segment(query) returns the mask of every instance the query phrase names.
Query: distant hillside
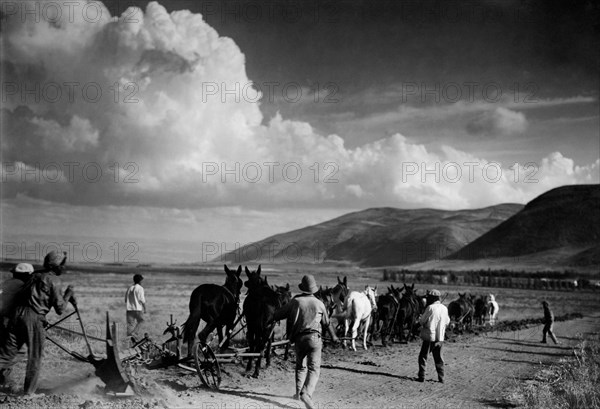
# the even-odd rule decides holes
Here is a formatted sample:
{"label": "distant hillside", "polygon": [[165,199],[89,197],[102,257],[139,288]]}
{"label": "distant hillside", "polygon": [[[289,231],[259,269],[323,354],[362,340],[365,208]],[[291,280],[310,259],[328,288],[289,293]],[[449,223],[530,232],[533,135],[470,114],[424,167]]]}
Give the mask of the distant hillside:
{"label": "distant hillside", "polygon": [[592,266],[600,266],[600,243],[594,246],[580,252],[568,258],[566,262],[568,265],[581,267]]}
{"label": "distant hillside", "polygon": [[236,263],[253,262],[274,263],[297,262],[313,263],[336,262],[365,266],[376,266],[399,265],[442,258],[454,252],[507,219],[524,207],[518,204],[503,204],[487,208],[455,211],[427,209],[405,210],[394,208],[374,208],[347,214],[320,224],[273,236],[246,246],[220,257],[219,261]]}
{"label": "distant hillside", "polygon": [[600,185],[576,185],[557,188],[544,193],[527,204],[521,211],[447,258],[469,260],[487,258],[520,256],[563,247],[579,248],[582,252],[572,257],[571,263],[575,265],[585,264],[598,259],[598,247],[589,248],[600,243]]}

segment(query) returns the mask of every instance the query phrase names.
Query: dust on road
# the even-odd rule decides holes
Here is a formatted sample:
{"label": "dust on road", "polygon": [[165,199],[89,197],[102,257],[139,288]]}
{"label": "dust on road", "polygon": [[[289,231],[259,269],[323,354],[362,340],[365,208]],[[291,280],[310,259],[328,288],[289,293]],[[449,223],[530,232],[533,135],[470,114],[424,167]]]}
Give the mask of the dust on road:
{"label": "dust on road", "polygon": [[[426,381],[421,383],[415,381],[420,342],[384,347],[376,345],[366,352],[360,349],[356,352],[329,348],[324,351],[321,377],[314,399],[319,408],[464,408],[497,407],[503,404],[503,391],[528,378],[541,367],[571,354],[580,336],[587,337],[600,332],[600,314],[572,320],[555,323],[555,332],[562,344],[540,344],[542,325],[531,325],[515,331],[482,333],[478,336],[456,337],[447,341],[444,347],[446,366],[446,383],[438,384],[431,356],[428,365]],[[0,407],[20,409],[36,407],[43,408],[117,408],[130,409],[159,407],[216,409],[239,408],[303,408],[301,402],[293,400],[294,386],[293,364],[276,358],[270,368],[262,372],[259,379],[244,377],[244,365],[224,363],[221,390],[213,391],[202,387],[197,376],[178,368],[151,371],[140,367],[135,377],[143,394],[133,399],[109,400],[102,394],[99,381],[87,367],[77,375],[69,374],[57,385],[57,379],[52,380],[53,388],[45,391],[46,395],[27,400],[0,393]]]}

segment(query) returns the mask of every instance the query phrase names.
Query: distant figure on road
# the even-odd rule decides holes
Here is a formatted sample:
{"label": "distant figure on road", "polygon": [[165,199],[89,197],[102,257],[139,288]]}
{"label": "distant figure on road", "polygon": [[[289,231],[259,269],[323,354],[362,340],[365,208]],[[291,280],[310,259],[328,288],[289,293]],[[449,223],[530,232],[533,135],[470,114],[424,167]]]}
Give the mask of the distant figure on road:
{"label": "distant figure on road", "polygon": [[488,304],[489,322],[491,326],[495,325],[497,316],[499,311],[499,307],[497,302],[495,301],[495,297],[493,294],[489,294],[488,297]]}
{"label": "distant figure on road", "polygon": [[141,285],[141,283],[144,277],[139,274],[135,274],[133,277],[134,284],[130,287],[128,289],[125,296],[126,308],[127,335],[132,337],[134,342],[137,342],[138,331],[141,325],[144,321],[144,315],[146,311],[146,303],[144,289]]}
{"label": "distant figure on road", "polygon": [[419,368],[417,380],[424,383],[425,375],[426,363],[429,353],[432,352],[438,376],[438,382],[444,383],[444,363],[442,355],[442,347],[446,328],[450,321],[447,307],[440,303],[440,292],[437,290],[429,290],[426,296],[427,306],[420,320],[421,326],[421,337],[423,340],[422,347],[418,359]]}
{"label": "distant figure on road", "polygon": [[559,343],[556,338],[552,330],[553,326],[554,319],[554,315],[550,309],[547,301],[543,301],[542,303],[544,311],[544,319],[543,338],[541,343],[547,343],[546,338],[548,333],[555,344]]}

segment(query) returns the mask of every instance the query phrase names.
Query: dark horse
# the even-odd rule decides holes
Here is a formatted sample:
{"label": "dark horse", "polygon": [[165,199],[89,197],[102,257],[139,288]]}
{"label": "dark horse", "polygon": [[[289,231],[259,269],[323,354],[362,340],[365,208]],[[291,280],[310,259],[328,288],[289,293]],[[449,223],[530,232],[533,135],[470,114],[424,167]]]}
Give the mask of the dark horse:
{"label": "dark horse", "polygon": [[[400,342],[404,342],[404,328],[406,327],[408,331],[407,340],[415,339],[415,329],[420,315],[424,308],[421,300],[414,290],[414,283],[409,287],[405,283],[403,289],[396,289],[395,294],[397,298],[399,298],[399,303],[397,317],[397,323],[399,327],[398,333]],[[405,291],[401,298],[400,297],[401,290]]]}
{"label": "dark horse", "polygon": [[[260,353],[252,376],[256,378],[259,376],[263,356],[267,347],[266,357],[267,361],[267,367],[270,363],[270,347],[271,337],[274,331],[275,322],[273,318],[275,310],[283,305],[290,300],[291,296],[289,292],[289,287],[274,288],[269,285],[266,277],[261,277],[261,266],[259,265],[258,269],[254,272],[250,272],[247,266],[245,269],[248,279],[245,284],[248,288],[248,294],[244,301],[243,308],[243,312],[246,319],[247,329],[246,336],[250,353]],[[249,358],[247,364],[246,371],[249,372],[252,368],[253,358]]]}
{"label": "dark horse", "polygon": [[347,276],[342,280],[337,276],[338,283],[332,288],[326,287],[324,290],[321,286],[315,295],[315,296],[323,302],[325,306],[329,316],[331,316],[336,308],[339,310],[341,310],[346,297],[348,296],[349,291],[347,285]]}
{"label": "dark horse", "polygon": [[476,325],[483,325],[488,314],[488,305],[486,301],[486,296],[480,296],[475,299],[474,304],[474,320]]}
{"label": "dark horse", "polygon": [[374,330],[379,330],[383,347],[387,345],[387,340],[388,336],[392,343],[397,332],[397,326],[399,306],[399,301],[396,296],[394,287],[392,286],[388,288],[388,293],[379,296],[377,303],[378,309],[378,316],[376,321],[374,324]]}
{"label": "dark horse", "polygon": [[[206,325],[197,337],[204,342],[210,333],[216,328],[218,333],[219,345],[223,340],[222,326],[226,326],[227,334],[232,330],[238,306],[242,281],[240,278],[241,272],[241,264],[236,271],[232,271],[224,264],[224,269],[226,273],[226,280],[224,285],[208,284],[203,284],[197,287],[191,294],[189,305],[190,314],[183,326],[183,336],[188,345],[188,355],[192,354],[193,341],[201,319],[205,321]],[[229,338],[223,345],[224,350],[228,347]]]}
{"label": "dark horse", "polygon": [[[334,287],[330,288],[326,287],[324,290],[321,286],[318,291],[314,294],[316,298],[322,301],[330,318],[336,309],[340,312],[343,308],[344,302],[349,293],[346,275],[342,281],[338,275],[337,279],[338,283]],[[343,320],[338,323],[338,331],[343,325]],[[328,328],[322,327],[322,333],[325,334]]]}
{"label": "dark horse", "polygon": [[451,302],[448,306],[448,311],[450,319],[459,327],[459,331],[463,326],[469,329],[471,328],[474,314],[474,307],[472,302],[469,297],[466,296],[466,292],[462,294],[458,293],[459,297],[458,299]]}

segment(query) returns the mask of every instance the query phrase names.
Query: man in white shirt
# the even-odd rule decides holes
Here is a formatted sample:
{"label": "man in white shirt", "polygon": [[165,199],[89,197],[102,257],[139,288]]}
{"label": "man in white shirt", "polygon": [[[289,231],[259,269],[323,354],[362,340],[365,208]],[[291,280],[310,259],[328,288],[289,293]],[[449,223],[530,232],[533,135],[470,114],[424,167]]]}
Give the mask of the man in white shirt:
{"label": "man in white shirt", "polygon": [[426,363],[429,353],[432,352],[438,376],[438,382],[444,383],[444,362],[442,356],[442,348],[446,327],[450,322],[447,307],[440,303],[440,292],[437,290],[431,290],[427,292],[427,306],[421,317],[420,322],[422,327],[420,336],[423,340],[422,347],[418,359],[419,368],[417,380],[424,383]]}
{"label": "man in white shirt", "polygon": [[135,274],[133,278],[134,284],[130,287],[128,289],[125,296],[126,307],[127,335],[130,336],[136,336],[141,324],[144,320],[144,314],[146,311],[146,302],[143,288],[141,284],[143,276],[139,274]]}

